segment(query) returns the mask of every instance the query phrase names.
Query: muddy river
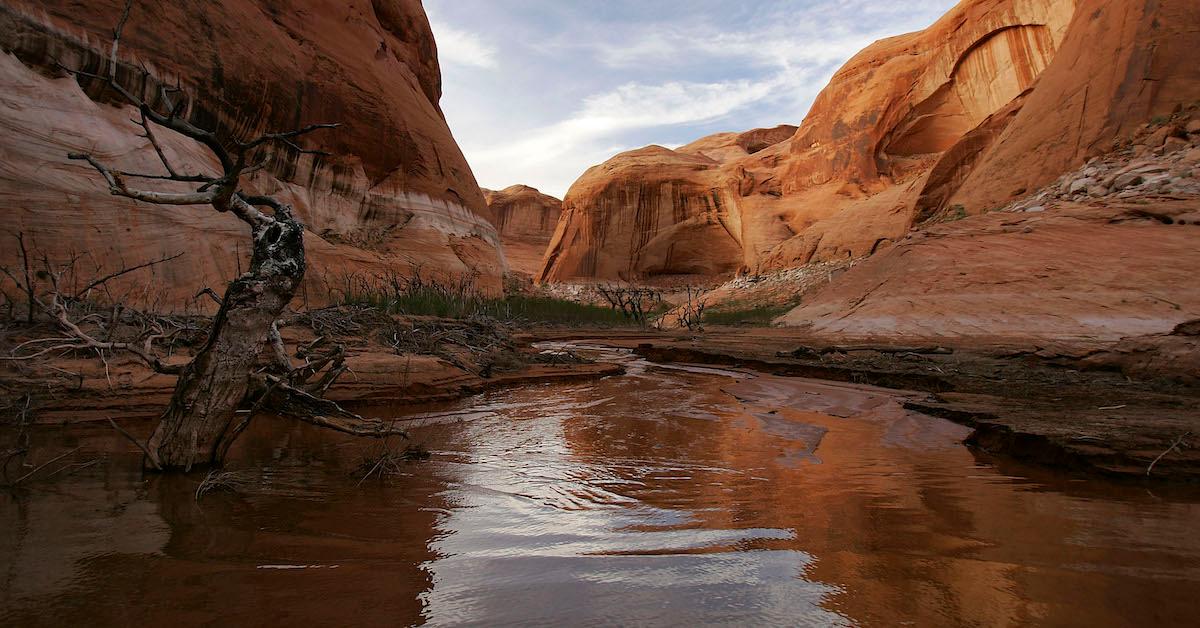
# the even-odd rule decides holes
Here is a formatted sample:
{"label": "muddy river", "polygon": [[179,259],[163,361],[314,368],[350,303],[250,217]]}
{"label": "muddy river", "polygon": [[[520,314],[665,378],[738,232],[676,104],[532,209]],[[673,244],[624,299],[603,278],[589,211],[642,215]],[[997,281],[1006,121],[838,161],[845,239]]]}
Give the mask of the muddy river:
{"label": "muddy river", "polygon": [[[1191,489],[1175,491],[1072,478],[993,459],[964,447],[965,427],[903,410],[896,391],[699,368],[666,368],[612,351],[596,351],[604,359],[625,361],[629,374],[595,382],[538,385],[493,392],[415,414],[400,415],[432,455],[382,482],[354,470],[380,446],[273,418],[256,419],[235,449],[236,492],[214,491],[196,501],[197,478],[143,476],[130,446],[105,425],[42,427],[33,435],[40,457],[79,446],[77,459],[101,462],[19,491],[0,493],[0,624],[8,626],[119,625],[710,625],[1193,625],[1200,611],[1200,500]],[[396,416],[396,410],[375,408],[375,416]]]}

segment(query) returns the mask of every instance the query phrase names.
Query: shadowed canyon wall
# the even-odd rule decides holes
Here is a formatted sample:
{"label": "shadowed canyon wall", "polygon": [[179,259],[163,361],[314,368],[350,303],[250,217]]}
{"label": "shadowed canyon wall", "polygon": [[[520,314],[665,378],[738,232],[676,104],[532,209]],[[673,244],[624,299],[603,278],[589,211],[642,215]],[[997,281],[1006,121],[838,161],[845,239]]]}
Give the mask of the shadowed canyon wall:
{"label": "shadowed canyon wall", "polygon": [[562,201],[526,185],[514,185],[499,191],[483,190],[486,202],[494,217],[496,226],[499,231],[505,254],[511,270],[524,275],[531,276],[537,273],[562,211]]}
{"label": "shadowed canyon wall", "polygon": [[[481,287],[497,291],[506,262],[484,198],[440,111],[441,80],[434,40],[420,0],[250,0],[162,3],[136,1],[122,40],[119,74],[122,83],[151,97],[158,82],[181,86],[187,98],[186,117],[228,140],[320,122],[340,122],[340,129],[315,133],[301,141],[305,148],[326,150],[331,156],[303,154],[280,146],[268,155],[267,168],[253,177],[248,187],[294,204],[309,230],[306,240],[310,264],[303,297],[320,304],[355,278],[405,271],[413,264],[446,276],[478,272]],[[124,106],[98,81],[69,77],[57,64],[105,75],[112,30],[124,6],[122,0],[11,0],[0,7],[0,150],[6,154],[0,184],[4,231],[24,232],[34,248],[60,258],[78,250],[91,253],[85,264],[108,270],[182,252],[184,257],[143,272],[134,285],[150,287],[139,297],[169,309],[187,308],[190,297],[204,285],[220,289],[248,259],[242,224],[207,207],[168,207],[144,205],[110,195],[97,174],[65,157],[69,151],[88,151],[124,170],[159,172],[163,170],[148,141],[136,135],[135,110]],[[211,158],[188,141],[164,131],[159,134],[178,170],[213,170]],[[16,248],[5,233],[0,264],[13,265]]]}
{"label": "shadowed canyon wall", "polygon": [[[771,271],[819,261],[861,257],[889,248],[916,224],[955,212],[971,215],[997,208],[1081,165],[1147,120],[1200,97],[1200,66],[1188,57],[1196,47],[1200,5],[1186,0],[965,0],[926,30],[878,41],[851,59],[832,79],[795,133],[758,131],[712,136],[675,150],[653,146],[619,155],[585,172],[564,198],[564,213],[539,276],[544,282],[577,279],[657,279],[671,275]],[[751,147],[735,139],[753,134],[760,139]]]}

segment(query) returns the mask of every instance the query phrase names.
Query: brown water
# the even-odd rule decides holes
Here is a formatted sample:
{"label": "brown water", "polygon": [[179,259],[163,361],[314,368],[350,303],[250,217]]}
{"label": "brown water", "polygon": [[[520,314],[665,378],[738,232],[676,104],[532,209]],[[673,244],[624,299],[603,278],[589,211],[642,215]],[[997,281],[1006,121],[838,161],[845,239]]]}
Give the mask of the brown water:
{"label": "brown water", "polygon": [[[421,416],[412,432],[434,452],[430,461],[408,465],[407,475],[361,484],[349,473],[375,445],[274,419],[257,420],[241,441],[232,467],[247,470],[248,488],[194,500],[195,478],[142,477],[134,455],[112,455],[77,474],[0,498],[0,625],[164,625],[700,625],[1194,625],[1200,606],[1200,508],[1193,494],[1164,496],[1146,488],[1064,478],[978,458],[960,444],[965,428],[902,410],[894,393],[861,387],[745,374],[654,367],[627,356],[608,355],[629,363],[629,375],[583,384],[533,386],[485,394]],[[81,459],[128,448],[104,425],[39,429],[40,456],[82,444]]]}

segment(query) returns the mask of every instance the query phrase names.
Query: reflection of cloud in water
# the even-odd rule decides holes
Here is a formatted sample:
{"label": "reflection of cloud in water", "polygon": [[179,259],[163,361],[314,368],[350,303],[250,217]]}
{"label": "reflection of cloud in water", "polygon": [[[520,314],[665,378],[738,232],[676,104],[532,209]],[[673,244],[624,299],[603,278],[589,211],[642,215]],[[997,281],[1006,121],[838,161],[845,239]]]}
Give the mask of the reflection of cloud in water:
{"label": "reflection of cloud in water", "polygon": [[[595,385],[556,385],[542,397],[495,395],[482,405],[489,413],[463,425],[464,432],[455,440],[465,461],[438,463],[449,488],[440,496],[452,507],[437,523],[442,532],[430,546],[440,558],[427,564],[435,585],[424,597],[427,616],[435,625],[477,621],[490,624],[710,624],[751,621],[823,626],[848,623],[819,604],[838,589],[802,578],[813,557],[802,551],[777,547],[795,543],[792,529],[746,526],[712,527],[703,518],[714,507],[695,493],[695,484],[717,482],[746,473],[701,457],[693,461],[645,438],[641,431],[676,430],[682,425],[695,424],[710,432],[727,417],[723,395],[685,381],[697,375],[710,381],[709,369],[657,371],[633,368],[637,375]],[[611,447],[593,448],[579,438],[590,428],[613,429]]]}
{"label": "reflection of cloud in water", "polygon": [[[195,503],[195,478],[164,476],[144,481],[131,454],[16,497],[0,493],[0,625],[126,625],[134,612],[141,623],[370,625],[439,624],[895,624],[899,617],[919,625],[1137,625],[1150,616],[1165,625],[1193,621],[1200,554],[1196,502],[1158,497],[1141,488],[1047,474],[1014,479],[960,445],[966,428],[903,410],[902,393],[840,383],[655,367],[626,352],[608,352],[637,375],[584,383],[532,385],[480,394],[406,424],[435,455],[392,478],[359,484],[354,468],[381,446],[271,417],[257,418],[236,446],[238,469],[258,471],[245,494],[212,494]],[[98,451],[127,451],[129,444],[105,426],[62,428],[71,435],[104,434]]]}

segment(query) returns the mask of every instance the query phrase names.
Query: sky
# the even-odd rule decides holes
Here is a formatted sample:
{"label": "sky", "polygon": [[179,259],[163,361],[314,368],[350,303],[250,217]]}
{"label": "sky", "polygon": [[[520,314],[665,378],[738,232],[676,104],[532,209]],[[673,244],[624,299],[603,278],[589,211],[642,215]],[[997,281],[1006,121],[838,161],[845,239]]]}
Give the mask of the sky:
{"label": "sky", "polygon": [[952,0],[742,0],[424,0],[438,47],[443,79],[442,109],[481,187],[499,189],[521,182],[560,198],[584,171],[618,153],[651,144],[675,147],[713,133],[801,123],[817,93],[843,63],[874,40],[926,28],[956,3]]}

